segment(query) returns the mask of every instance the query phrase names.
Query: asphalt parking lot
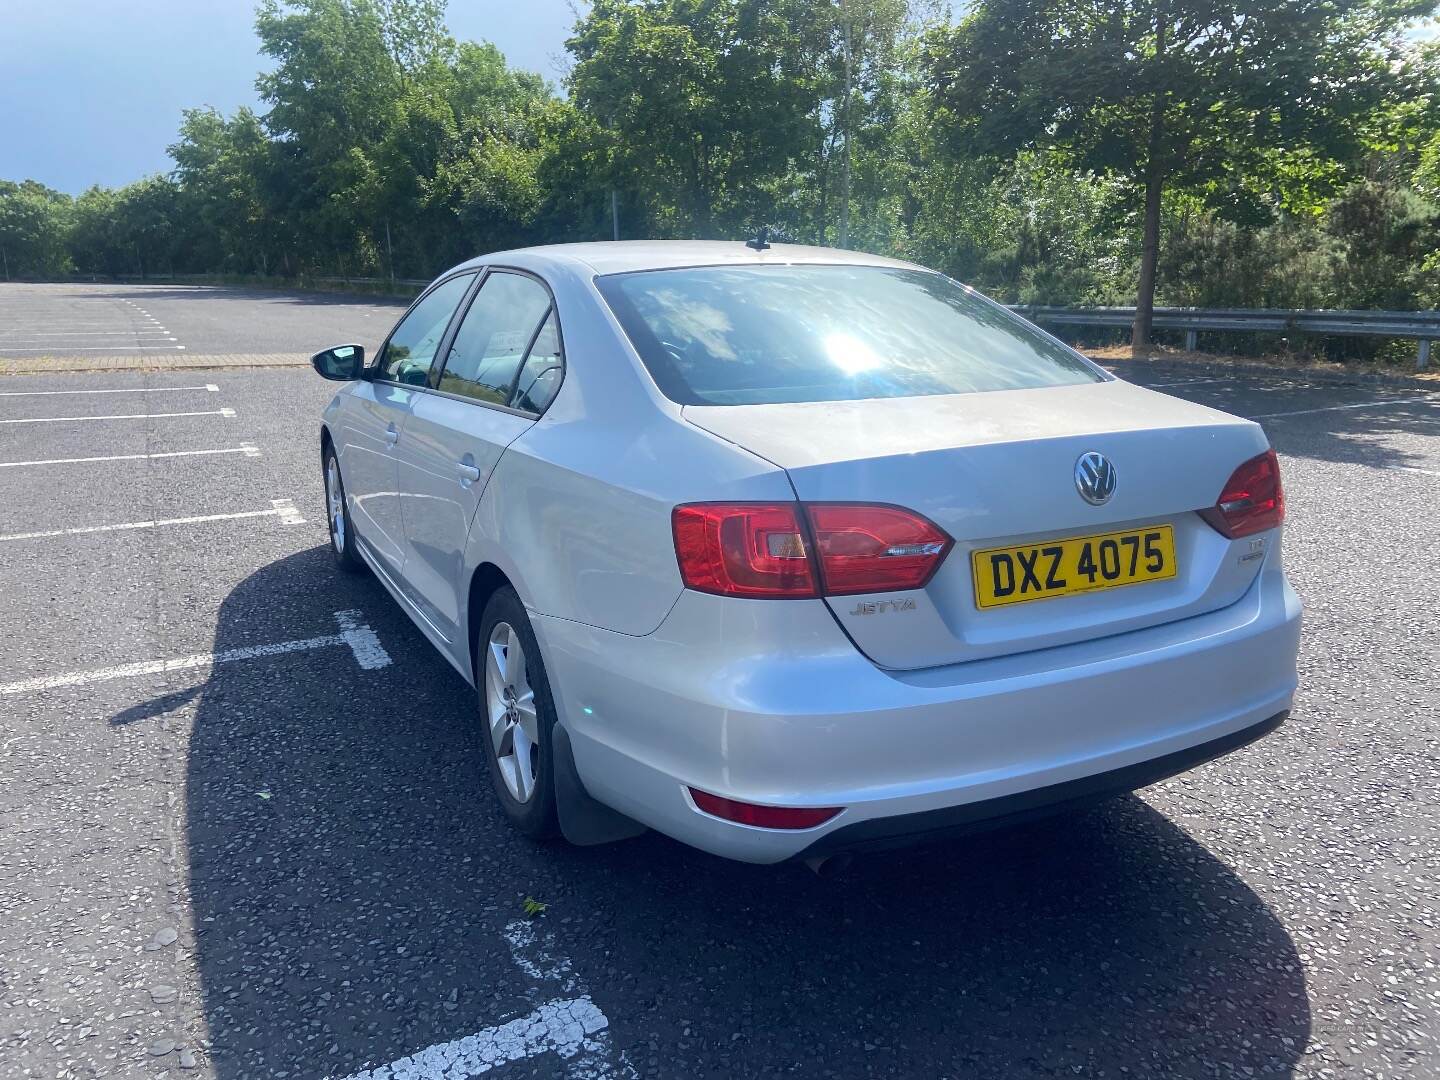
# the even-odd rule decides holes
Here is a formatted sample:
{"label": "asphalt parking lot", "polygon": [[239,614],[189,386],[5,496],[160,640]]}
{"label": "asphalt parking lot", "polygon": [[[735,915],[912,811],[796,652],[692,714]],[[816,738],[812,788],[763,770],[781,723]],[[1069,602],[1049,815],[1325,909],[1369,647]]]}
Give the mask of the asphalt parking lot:
{"label": "asphalt parking lot", "polygon": [[[326,551],[315,421],[333,388],[299,367],[13,375],[0,379],[0,713],[0,1077],[464,1077],[495,1068],[497,1077],[1428,1077],[1440,1074],[1440,626],[1440,391],[1120,365],[1121,375],[1261,420],[1282,457],[1289,501],[1286,559],[1307,608],[1300,695],[1291,722],[1266,740],[1197,771],[1088,812],[938,847],[863,858],[835,880],[801,868],[732,865],[653,835],[602,848],[537,847],[509,832],[491,798],[470,727],[471,693],[371,578],[341,578]],[[383,336],[395,307],[377,301],[361,330],[345,324],[366,303],[221,293],[144,305],[191,352],[253,351],[242,330],[256,305],[285,352]],[[51,319],[118,301],[98,290],[45,299]],[[18,324],[3,308],[34,299],[0,286],[0,334]]]}
{"label": "asphalt parking lot", "polygon": [[409,302],[400,299],[201,285],[111,285],[79,283],[73,284],[7,284],[0,287],[0,362],[39,357],[64,357],[79,364],[113,366],[116,359],[189,360],[198,357],[295,355],[342,342],[356,342],[375,349]]}

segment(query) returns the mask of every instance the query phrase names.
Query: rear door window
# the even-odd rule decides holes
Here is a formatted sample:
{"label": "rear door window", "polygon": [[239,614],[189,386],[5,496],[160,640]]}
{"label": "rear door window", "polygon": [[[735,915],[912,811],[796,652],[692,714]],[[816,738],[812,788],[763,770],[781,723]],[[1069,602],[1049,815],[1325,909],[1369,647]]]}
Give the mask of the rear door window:
{"label": "rear door window", "polygon": [[537,280],[518,274],[493,271],[485,280],[456,332],[437,389],[492,404],[509,406],[522,364],[550,309],[549,293]]}
{"label": "rear door window", "polygon": [[563,374],[563,361],[557,320],[552,307],[529,351],[518,378],[512,404],[517,409],[538,414],[546,409],[559,387]]}

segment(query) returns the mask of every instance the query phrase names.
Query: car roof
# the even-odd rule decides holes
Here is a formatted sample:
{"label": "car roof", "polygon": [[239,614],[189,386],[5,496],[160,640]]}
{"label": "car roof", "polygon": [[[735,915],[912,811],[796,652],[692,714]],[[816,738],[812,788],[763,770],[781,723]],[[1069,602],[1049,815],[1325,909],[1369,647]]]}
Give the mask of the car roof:
{"label": "car roof", "polygon": [[524,262],[548,259],[584,266],[597,275],[698,266],[727,265],[770,265],[792,263],[888,266],[914,268],[914,264],[862,252],[806,245],[774,244],[762,251],[755,251],[740,240],[730,241],[655,240],[595,242],[536,246],[493,253],[468,261],[464,266],[495,265],[513,257],[523,257]]}

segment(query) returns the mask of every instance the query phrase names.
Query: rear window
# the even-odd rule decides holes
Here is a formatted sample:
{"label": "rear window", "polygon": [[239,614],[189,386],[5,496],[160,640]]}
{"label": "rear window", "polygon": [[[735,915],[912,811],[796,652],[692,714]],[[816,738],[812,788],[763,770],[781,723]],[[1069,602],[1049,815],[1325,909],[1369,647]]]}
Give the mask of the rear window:
{"label": "rear window", "polygon": [[936,273],[874,266],[785,265],[672,269],[602,276],[596,282],[660,389],[672,400],[685,404],[758,404],[951,394],[1096,382],[1105,378],[1093,366],[1005,310]]}

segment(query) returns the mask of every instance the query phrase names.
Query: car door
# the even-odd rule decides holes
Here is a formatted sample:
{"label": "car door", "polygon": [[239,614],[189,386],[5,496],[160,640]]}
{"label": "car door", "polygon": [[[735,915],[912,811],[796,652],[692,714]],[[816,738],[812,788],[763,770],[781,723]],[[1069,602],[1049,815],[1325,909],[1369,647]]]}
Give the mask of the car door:
{"label": "car door", "polygon": [[493,270],[486,275],[447,346],[444,365],[432,379],[433,392],[421,394],[412,403],[397,456],[406,547],[405,579],[408,594],[439,635],[459,649],[466,644],[459,623],[462,562],[469,530],[487,482],[504,449],[532,424],[558,387],[561,370],[559,333],[550,293],[540,279],[515,271]]}
{"label": "car door", "polygon": [[406,313],[390,334],[366,380],[355,384],[342,412],[342,430],[335,434],[347,498],[358,533],[372,555],[380,557],[391,576],[402,571],[405,547],[397,480],[395,450],[413,399],[427,383],[436,352],[460,302],[478,274],[472,271],[450,277],[431,288]]}

